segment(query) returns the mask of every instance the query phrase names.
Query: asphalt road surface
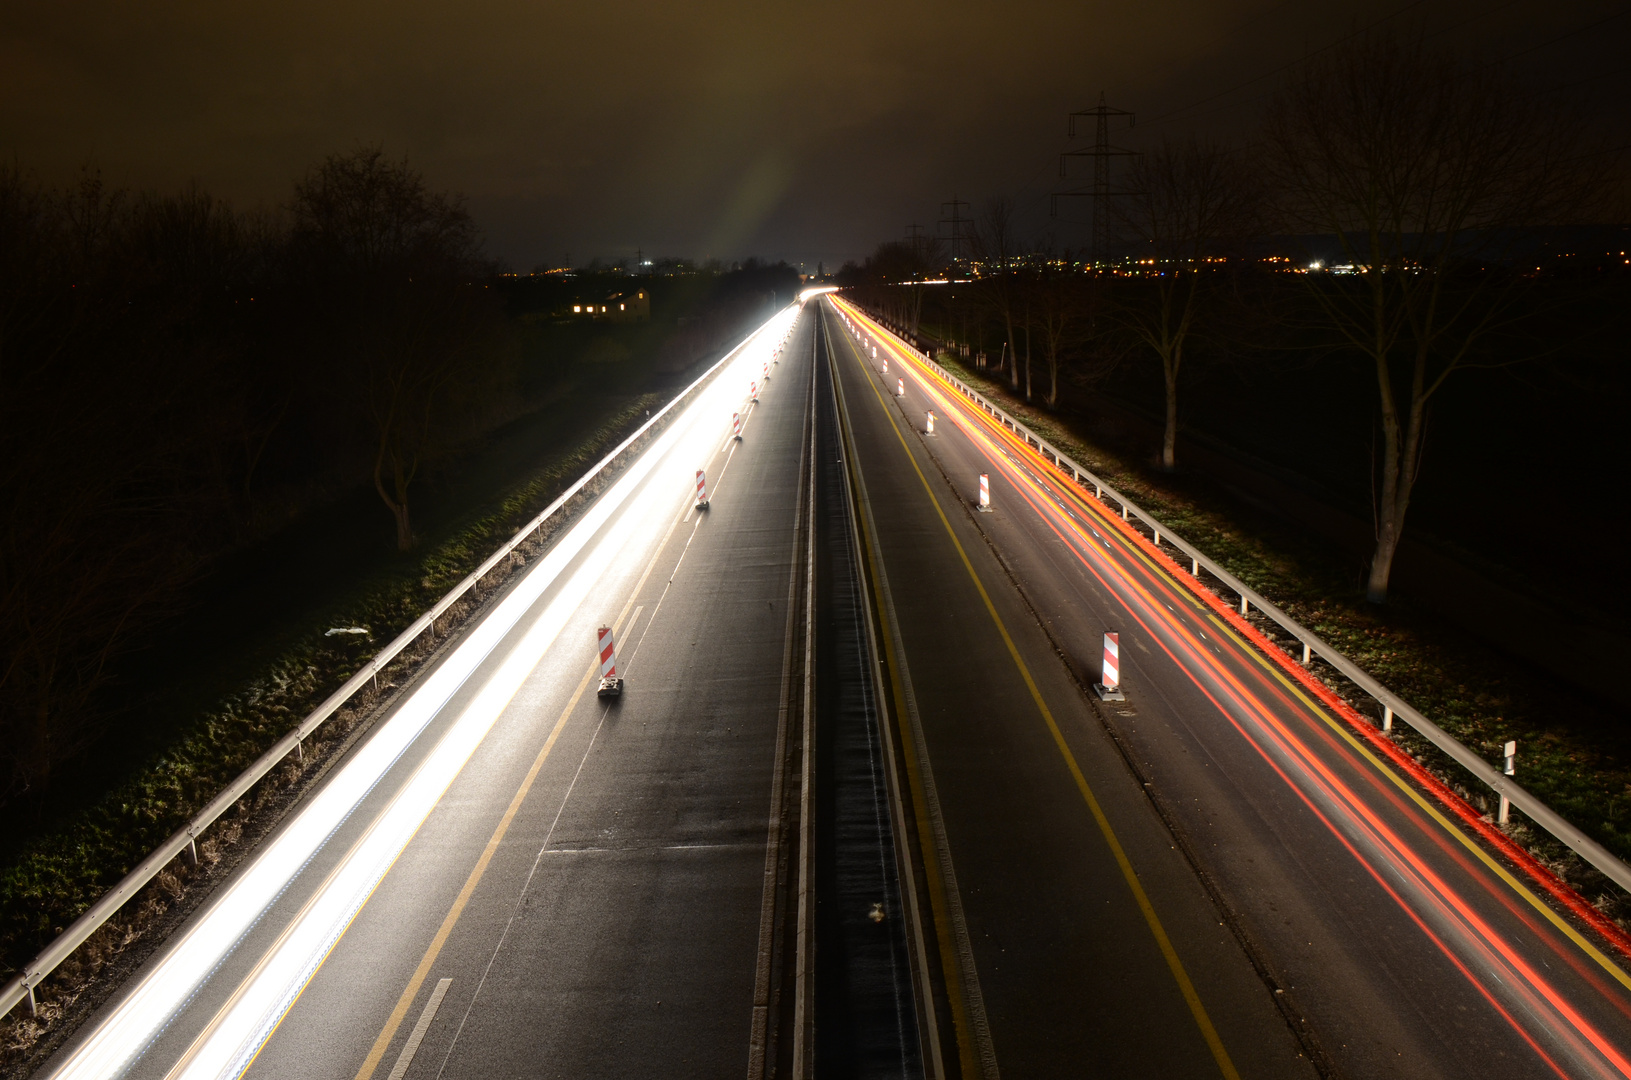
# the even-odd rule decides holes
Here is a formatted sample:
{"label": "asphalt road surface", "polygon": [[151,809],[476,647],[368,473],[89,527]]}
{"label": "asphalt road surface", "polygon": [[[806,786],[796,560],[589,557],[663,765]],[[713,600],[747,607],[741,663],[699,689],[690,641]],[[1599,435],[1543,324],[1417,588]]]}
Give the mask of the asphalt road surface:
{"label": "asphalt road surface", "polygon": [[[1631,996],[1623,960],[1513,865],[1476,839],[1362,733],[1320,706],[1308,688],[1253,650],[1219,612],[1200,603],[1117,515],[855,309],[827,303],[842,393],[910,678],[996,1058],[1009,1075],[1259,1075],[1304,1072],[1312,1059],[1326,1075],[1451,1077],[1622,1076],[1630,1072]],[[1100,703],[1084,691],[1100,674],[1102,633],[1119,631],[1125,703]],[[979,474],[990,476],[991,513],[976,511]],[[923,435],[928,410],[937,413],[936,435]]]}
{"label": "asphalt road surface", "polygon": [[[1448,813],[1426,788],[1192,593],[1141,536],[853,308],[825,298],[785,312],[731,358],[643,455],[422,670],[370,732],[151,961],[45,1067],[47,1077],[451,1078],[689,1076],[1520,1077],[1631,1076],[1631,982],[1608,946]],[[1124,702],[1100,702],[1091,692],[1105,630],[1120,632]],[[623,697],[597,698],[596,630],[615,628]],[[980,473],[990,476],[991,512],[975,508]],[[706,470],[708,507],[696,506],[695,470]]]}
{"label": "asphalt road surface", "polygon": [[[52,1061],[47,1076],[239,1076],[287,1078],[742,1076],[748,1073],[765,948],[767,852],[773,857],[784,675],[801,471],[808,433],[811,362],[808,318],[751,407],[745,399],[769,347],[726,365],[701,417],[678,421],[616,506],[588,524],[577,550],[554,566],[541,559],[396,705],[404,717],[475,644],[484,649],[422,728],[323,840],[175,1008],[142,1017],[145,1000],[162,998],[168,961],[204,949],[209,916],[236,901],[234,890],[302,824],[299,811],[169,946]],[[412,836],[359,891],[360,910],[342,911],[305,962],[316,974],[279,976],[281,956],[415,789],[463,737],[472,747],[442,792],[431,791]],[[615,626],[626,693],[615,704],[597,699],[596,628]],[[307,801],[309,811],[392,729],[394,714]],[[694,510],[694,469],[708,470],[710,508]],[[486,706],[492,717],[486,730],[460,732]],[[477,640],[495,619],[509,626],[494,642]],[[729,440],[733,410],[745,418],[742,441]],[[548,587],[527,584],[548,571]]]}

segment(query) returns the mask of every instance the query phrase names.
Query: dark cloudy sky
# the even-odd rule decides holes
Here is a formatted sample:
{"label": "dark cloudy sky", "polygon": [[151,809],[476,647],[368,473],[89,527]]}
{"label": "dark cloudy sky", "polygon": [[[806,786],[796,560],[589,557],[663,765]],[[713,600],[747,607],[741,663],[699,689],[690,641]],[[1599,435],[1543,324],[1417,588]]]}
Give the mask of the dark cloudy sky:
{"label": "dark cloudy sky", "polygon": [[1107,94],[1111,104],[1138,111],[1138,127],[1118,137],[1135,146],[1191,127],[1244,137],[1282,68],[1378,19],[1522,67],[1542,90],[1594,94],[1624,109],[1631,96],[1631,7],[1621,0],[1122,0],[790,4],[606,2],[276,0],[270,3],[13,0],[0,8],[0,151],[52,183],[69,180],[88,162],[121,186],[170,188],[194,181],[242,205],[283,203],[295,178],[325,154],[373,142],[410,159],[436,185],[465,193],[494,253],[516,266],[649,253],[732,258],[754,253],[810,263],[858,256],[915,220],[931,227],[944,198],[1016,195],[1032,230],[1044,229],[1068,112]]}

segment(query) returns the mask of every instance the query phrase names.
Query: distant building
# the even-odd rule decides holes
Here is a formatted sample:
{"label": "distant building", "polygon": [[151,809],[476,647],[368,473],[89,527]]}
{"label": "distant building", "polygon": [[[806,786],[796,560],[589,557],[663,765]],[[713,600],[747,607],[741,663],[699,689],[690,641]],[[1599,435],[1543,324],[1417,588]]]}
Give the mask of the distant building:
{"label": "distant building", "polygon": [[573,300],[570,313],[575,318],[587,318],[597,321],[626,322],[645,322],[650,320],[650,299],[648,290],[638,289],[613,293],[599,300],[591,301]]}

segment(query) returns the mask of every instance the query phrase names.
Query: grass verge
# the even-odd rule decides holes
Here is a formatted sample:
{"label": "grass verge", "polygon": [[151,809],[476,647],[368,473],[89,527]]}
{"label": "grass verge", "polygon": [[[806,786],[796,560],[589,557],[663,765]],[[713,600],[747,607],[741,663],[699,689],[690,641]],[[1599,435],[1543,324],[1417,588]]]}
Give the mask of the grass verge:
{"label": "grass verge", "polygon": [[[1622,718],[1600,704],[1571,695],[1526,672],[1520,663],[1400,598],[1381,607],[1367,603],[1355,567],[1294,528],[1197,475],[1166,474],[1097,443],[1063,418],[1014,399],[1005,386],[962,366],[953,356],[941,355],[939,362],[1122,492],[1175,532],[1322,638],[1441,727],[1499,767],[1504,741],[1518,740],[1520,783],[1620,858],[1631,860],[1631,757]],[[1631,930],[1631,897],[1514,809],[1507,833],[1624,929]],[[1394,726],[1395,741],[1456,792],[1489,815],[1496,798],[1435,747],[1401,723]],[[1332,668],[1316,661],[1315,675],[1361,713],[1379,718],[1380,706]],[[1254,610],[1252,624],[1289,650],[1291,639],[1275,624]]]}
{"label": "grass verge", "polygon": [[[571,452],[556,456],[478,516],[407,566],[378,576],[335,602],[323,627],[367,627],[368,636],[327,636],[316,626],[264,669],[256,679],[184,728],[176,741],[103,799],[21,847],[0,869],[0,981],[4,981],[347,678],[383,643],[395,637],[646,418],[663,397],[649,393],[626,403]],[[0,1023],[0,1076],[23,1076],[39,1065],[208,894],[371,724],[452,634],[445,632],[434,640],[423,634],[388,667],[378,689],[360,693],[306,741],[303,761],[291,760],[272,772],[200,839],[198,866],[177,858],[37,989],[38,1016],[22,1004]],[[438,622],[445,631],[467,620],[613,479],[620,465],[573,497],[509,563],[496,567]]]}

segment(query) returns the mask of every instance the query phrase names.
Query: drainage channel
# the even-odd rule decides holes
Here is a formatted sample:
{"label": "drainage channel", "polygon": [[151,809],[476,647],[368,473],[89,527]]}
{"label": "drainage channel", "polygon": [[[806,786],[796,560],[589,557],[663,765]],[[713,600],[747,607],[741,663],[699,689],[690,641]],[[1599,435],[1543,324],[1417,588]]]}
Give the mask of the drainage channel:
{"label": "drainage channel", "polygon": [[873,650],[868,622],[870,616],[856,542],[825,335],[816,332],[815,573],[814,608],[815,658],[815,919],[813,1036],[815,1075],[855,1077],[922,1077],[924,1071],[898,859],[895,844]]}

